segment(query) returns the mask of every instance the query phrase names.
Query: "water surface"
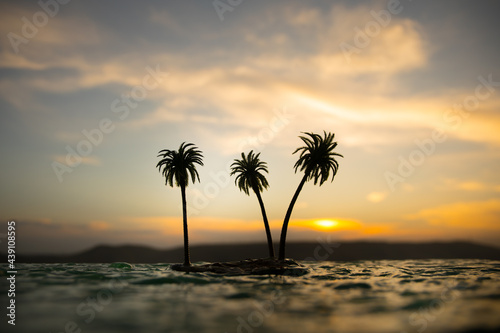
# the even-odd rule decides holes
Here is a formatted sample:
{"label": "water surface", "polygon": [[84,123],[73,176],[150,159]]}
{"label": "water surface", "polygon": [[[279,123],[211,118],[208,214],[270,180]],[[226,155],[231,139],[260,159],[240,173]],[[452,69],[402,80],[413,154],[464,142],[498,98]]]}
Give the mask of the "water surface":
{"label": "water surface", "polygon": [[[312,272],[303,276],[236,276],[226,277],[210,274],[188,274],[172,271],[169,264],[19,264],[16,284],[17,326],[4,325],[7,320],[3,320],[0,327],[7,327],[8,332],[96,332],[100,333],[137,332],[246,332],[337,332],[341,333],[378,332],[500,332],[500,261],[468,260],[409,260],[405,261],[362,261],[342,263],[328,262],[305,262]],[[1,267],[2,309],[6,299],[5,265]]]}

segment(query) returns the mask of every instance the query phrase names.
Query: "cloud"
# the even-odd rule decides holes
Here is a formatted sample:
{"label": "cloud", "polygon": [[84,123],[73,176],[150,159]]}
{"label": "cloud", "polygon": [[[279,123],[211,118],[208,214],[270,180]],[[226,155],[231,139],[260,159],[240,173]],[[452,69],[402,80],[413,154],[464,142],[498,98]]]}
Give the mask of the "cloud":
{"label": "cloud", "polygon": [[500,191],[500,186],[495,184],[489,184],[481,181],[475,180],[463,180],[451,179],[447,178],[447,179],[442,180],[442,184],[438,185],[437,189],[444,190],[457,190],[471,192],[483,192],[485,191],[496,192]]}
{"label": "cloud", "polygon": [[458,188],[463,190],[470,191],[477,191],[485,189],[485,187],[483,183],[472,181],[468,182],[463,182],[458,185]]}
{"label": "cloud", "polygon": [[443,226],[455,228],[470,229],[485,229],[500,232],[500,199],[491,199],[486,201],[460,202],[438,206],[438,207],[423,209],[417,213],[409,215],[408,218],[412,220],[423,220],[433,226]]}
{"label": "cloud", "polygon": [[[106,158],[106,164],[89,184],[105,184],[111,194],[124,174],[136,190],[137,203],[121,192],[115,194],[131,203],[126,208],[138,214],[156,193],[148,178],[156,150],[149,147],[177,142],[181,137],[200,143],[207,157],[206,166],[221,164],[244,149],[265,150],[272,170],[289,170],[293,176],[291,153],[301,141],[296,138],[300,131],[335,131],[345,161],[332,189],[322,189],[324,199],[342,192],[338,207],[348,212],[360,202],[384,202],[388,193],[372,190],[380,187],[383,171],[397,169],[398,155],[406,157],[415,146],[414,140],[430,138],[433,128],[442,128],[449,137],[402,187],[401,198],[422,195],[434,206],[424,206],[407,225],[434,223],[432,230],[370,223],[369,211],[358,213],[367,217],[358,229],[338,230],[340,237],[429,237],[466,235],[471,230],[459,214],[474,218],[474,208],[491,231],[494,214],[491,206],[465,202],[449,207],[438,206],[451,200],[441,192],[431,193],[441,173],[457,179],[443,185],[453,196],[482,199],[500,190],[491,167],[497,165],[500,121],[498,91],[494,91],[471,112],[453,108],[474,96],[478,75],[492,70],[473,59],[456,65],[454,51],[461,42],[441,39],[428,27],[439,26],[442,21],[415,21],[411,11],[393,17],[389,25],[370,37],[369,46],[355,46],[356,27],[363,29],[373,18],[370,13],[374,6],[354,4],[338,5],[331,2],[278,1],[233,12],[238,18],[220,24],[212,7],[194,6],[181,2],[147,5],[144,11],[122,5],[120,17],[110,18],[100,14],[118,8],[114,5],[80,4],[59,14],[15,55],[5,37],[0,43],[0,98],[7,111],[1,120],[8,130],[20,134],[5,146],[13,165],[5,175],[12,184],[33,168],[50,171],[47,156],[65,163],[64,146],[81,138],[82,129],[96,128],[101,117],[111,117],[118,129],[95,152]],[[134,240],[134,233],[138,233],[137,241],[174,244],[182,242],[182,228],[179,217],[147,217],[130,220],[97,216],[94,210],[81,215],[83,226],[69,228],[62,222],[57,229],[62,238],[69,233],[89,244],[101,234],[119,242],[118,233],[127,241]],[[248,237],[261,240],[263,222],[205,216],[189,220],[195,242]],[[158,65],[170,75],[120,122],[110,108],[111,103],[142,83],[147,67]],[[20,16],[32,16],[33,12],[14,2],[0,14],[0,30],[3,35],[20,28]],[[48,204],[67,198],[68,183],[53,190],[60,197],[46,198],[45,182],[36,193],[32,186],[29,199],[41,195],[38,211],[46,204],[59,213],[61,207]],[[287,106],[293,116],[268,142],[258,142],[259,135],[265,137],[277,116],[275,109]],[[277,193],[275,201],[289,199],[284,193],[290,182],[286,173],[271,171],[270,178]],[[234,199],[222,200],[225,190],[221,189],[220,206],[215,203],[203,213],[217,214],[216,206],[224,211],[223,215],[244,214],[232,205]],[[329,206],[319,207],[320,195],[297,202],[298,213],[306,215],[310,210],[327,211]],[[348,61],[340,46],[343,41],[359,48]],[[392,210],[383,211],[383,205],[372,205],[380,214],[376,221],[391,220]],[[404,202],[393,210],[403,214],[421,200]],[[96,199],[80,188],[74,202]],[[100,165],[100,156],[93,155],[83,158],[83,164]],[[306,226],[298,227],[297,238],[316,231]],[[123,205],[110,208],[118,216],[123,213]],[[464,71],[448,71],[447,62],[457,66]],[[123,159],[128,161],[126,168],[112,168]],[[462,79],[443,84],[445,76]],[[17,189],[13,201],[26,195]],[[281,222],[272,220],[274,230],[278,230]],[[35,161],[35,151],[44,159]],[[475,153],[463,153],[472,146]],[[172,204],[166,211],[177,212]],[[470,82],[461,78],[470,73]],[[246,145],[251,139],[259,145]],[[42,139],[32,140],[27,133]],[[473,166],[484,164],[480,171]],[[34,163],[23,163],[29,157]],[[47,226],[45,235],[51,239]]]}
{"label": "cloud", "polygon": [[321,18],[321,14],[319,10],[312,8],[289,7],[285,9],[285,14],[288,21],[291,25],[299,27],[312,26],[318,23]]}
{"label": "cloud", "polygon": [[183,29],[182,25],[177,21],[173,14],[165,10],[151,10],[149,14],[149,18],[150,22],[162,27],[169,31],[173,31],[176,33],[182,33]]}
{"label": "cloud", "polygon": [[367,74],[377,74],[386,77],[402,72],[408,71],[424,67],[427,62],[426,48],[424,46],[423,38],[418,31],[417,23],[407,20],[403,20],[392,24],[392,25],[382,29],[379,35],[373,38],[370,44],[363,48],[357,48],[351,44],[357,51],[353,53],[347,52],[330,53],[326,52],[313,57],[312,62],[321,72],[323,76],[339,75],[343,76]]}
{"label": "cloud", "polygon": [[109,223],[104,221],[91,221],[89,224],[90,229],[98,231],[107,230],[111,227]]}
{"label": "cloud", "polygon": [[96,166],[101,165],[101,161],[99,157],[94,155],[86,156],[80,156],[81,161],[78,164],[76,160],[71,164],[67,164],[66,155],[57,155],[53,157],[55,161],[68,166],[71,167],[81,164],[88,165]]}
{"label": "cloud", "polygon": [[67,254],[85,250],[94,246],[102,244],[122,245],[123,244],[141,244],[161,248],[177,246],[182,244],[182,238],[177,235],[167,235],[159,233],[157,229],[147,227],[143,228],[139,225],[129,226],[123,226],[104,221],[96,220],[81,224],[66,222],[54,221],[47,223],[42,220],[32,220],[20,218],[15,218],[16,223],[17,249],[22,254],[30,253],[39,254],[53,253],[56,254]]}
{"label": "cloud", "polygon": [[[352,63],[348,64],[339,44],[344,41],[352,43],[355,33],[353,26],[362,27],[374,19],[370,14],[371,6],[346,7],[337,5],[323,11],[301,4],[293,4],[278,12],[284,21],[277,21],[267,14],[263,18],[263,26],[269,28],[284,25],[280,33],[270,34],[263,27],[243,34],[254,52],[246,54],[239,38],[240,28],[225,33],[225,42],[204,51],[205,59],[195,56],[188,58],[172,51],[155,47],[139,57],[136,49],[129,48],[118,56],[82,57],[77,50],[84,46],[92,50],[102,49],[102,44],[121,44],[121,40],[111,38],[112,34],[97,20],[58,16],[46,27],[45,37],[37,40],[44,52],[33,53],[27,52],[15,57],[9,52],[0,52],[0,62],[3,66],[31,70],[34,77],[0,83],[4,98],[21,109],[36,109],[38,104],[32,97],[38,91],[68,92],[114,84],[131,87],[141,84],[145,66],[159,64],[165,71],[167,66],[171,74],[160,87],[146,96],[152,111],[139,114],[125,122],[125,127],[136,131],[167,123],[188,122],[204,124],[217,120],[218,124],[239,126],[238,130],[258,128],[267,118],[270,110],[286,103],[302,113],[302,119],[310,118],[309,123],[319,125],[315,120],[327,116],[341,121],[344,128],[357,127],[358,131],[346,131],[346,142],[351,145],[378,145],[393,142],[401,133],[384,130],[373,136],[374,125],[397,129],[406,128],[416,131],[423,127],[450,126],[443,122],[443,115],[450,106],[447,96],[407,96],[405,89],[398,81],[399,74],[427,67],[429,59],[429,46],[425,35],[417,22],[394,16],[388,26],[381,28],[379,33],[371,38],[370,44],[352,56]],[[449,134],[465,139],[500,144],[496,129],[500,124],[500,118],[476,116],[463,121],[461,128]],[[164,10],[153,10],[148,14],[151,24],[166,27],[171,37],[183,35],[181,22],[175,15]],[[74,69],[74,73],[55,80],[46,76],[40,71],[56,68]],[[80,43],[82,26],[91,27],[87,44]],[[61,54],[57,48],[70,40],[73,49]],[[268,10],[278,10],[280,4]],[[211,140],[217,140],[216,135],[212,134]],[[238,52],[227,53],[232,48]]]}
{"label": "cloud", "polygon": [[[35,13],[44,11],[38,6],[23,7],[23,4],[13,4],[2,9],[0,24],[2,35],[14,34],[21,38],[26,38],[27,42],[14,46],[9,38],[2,38],[0,42],[2,51],[0,55],[0,66],[5,67],[41,69],[59,64],[57,60],[82,58],[81,51],[89,46],[102,47],[109,37],[106,32],[99,29],[95,21],[83,15],[71,15],[67,13],[60,15],[64,8],[60,6],[58,15],[49,17],[46,24],[35,26],[35,30],[28,30],[32,36],[25,36],[23,29],[24,24],[23,17],[32,23]],[[67,46],[71,41],[71,47]]]}
{"label": "cloud", "polygon": [[[224,242],[233,242],[238,240],[255,241],[265,241],[264,227],[262,220],[251,220],[206,216],[200,217],[189,217],[188,225],[190,238],[193,242],[200,243],[223,241]],[[325,220],[335,221],[334,226],[328,229],[317,225],[316,221],[325,219],[319,218],[317,219],[291,219],[289,227],[290,239],[295,240],[313,239],[326,233],[333,233],[340,238],[349,239],[355,239],[361,237],[370,237],[374,235],[390,235],[395,227],[388,224],[371,225],[360,221],[340,218],[329,218]],[[175,217],[157,216],[155,217],[142,217],[126,218],[119,224],[127,229],[134,228],[139,225],[146,229],[157,230],[158,234],[178,237],[179,245],[182,239],[182,217]],[[279,219],[270,219],[269,223],[271,231],[274,236],[279,237],[283,221]]]}
{"label": "cloud", "polygon": [[376,203],[382,202],[386,198],[387,194],[386,192],[372,192],[368,194],[367,199],[367,200],[371,202]]}

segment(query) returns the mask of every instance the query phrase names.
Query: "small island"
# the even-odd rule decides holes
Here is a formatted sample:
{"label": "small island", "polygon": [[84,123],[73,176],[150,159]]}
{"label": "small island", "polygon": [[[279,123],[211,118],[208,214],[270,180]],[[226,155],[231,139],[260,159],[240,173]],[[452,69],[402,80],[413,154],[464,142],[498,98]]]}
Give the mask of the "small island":
{"label": "small island", "polygon": [[203,154],[193,143],[182,143],[178,150],[165,149],[160,151],[158,155],[161,159],[156,166],[165,178],[165,184],[172,187],[176,186],[181,188],[183,219],[184,251],[184,263],[172,265],[173,270],[185,272],[206,272],[229,275],[261,275],[266,274],[289,275],[303,275],[308,273],[308,269],[292,259],[285,258],[287,230],[294,206],[304,185],[308,181],[313,180],[314,184],[321,186],[329,179],[333,180],[338,170],[338,162],[335,157],[344,157],[334,151],[337,146],[333,133],[323,131],[323,135],[307,132],[298,137],[303,141],[304,146],[297,148],[292,154],[299,153],[299,157],[294,166],[295,172],[299,171],[304,174],[293,196],[285,215],[281,231],[278,258],[275,257],[274,248],[266,212],[261,193],[270,186],[263,173],[268,173],[267,163],[260,160],[260,153],[255,154],[252,149],[247,155],[241,152],[241,159],[235,159],[231,167],[231,175],[236,175],[235,183],[241,191],[249,196],[251,190],[255,193],[260,206],[267,238],[269,257],[222,263],[213,263],[195,266],[191,264],[190,257],[187,216],[186,189],[190,182],[201,181],[195,165],[203,166]]}

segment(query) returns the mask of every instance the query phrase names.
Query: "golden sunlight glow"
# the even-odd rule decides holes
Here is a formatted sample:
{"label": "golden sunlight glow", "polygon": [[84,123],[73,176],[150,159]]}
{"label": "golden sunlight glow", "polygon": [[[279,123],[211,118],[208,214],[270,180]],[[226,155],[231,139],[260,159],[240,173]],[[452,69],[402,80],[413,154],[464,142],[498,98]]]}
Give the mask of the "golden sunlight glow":
{"label": "golden sunlight glow", "polygon": [[337,221],[331,220],[318,220],[314,222],[315,225],[321,228],[326,229],[330,229],[335,227],[339,224]]}
{"label": "golden sunlight glow", "polygon": [[324,232],[333,231],[331,230],[340,231],[344,231],[361,230],[363,226],[360,222],[335,218],[318,218],[320,219],[304,220],[293,220],[293,226],[299,228],[311,229],[317,231]]}

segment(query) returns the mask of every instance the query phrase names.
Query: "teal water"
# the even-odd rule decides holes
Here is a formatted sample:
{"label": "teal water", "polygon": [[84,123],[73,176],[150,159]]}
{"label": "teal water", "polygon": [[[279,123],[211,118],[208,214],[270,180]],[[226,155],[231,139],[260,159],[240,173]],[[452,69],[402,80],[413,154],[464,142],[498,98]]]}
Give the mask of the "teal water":
{"label": "teal water", "polygon": [[6,311],[7,289],[5,265],[0,272],[2,292],[2,332],[100,332],[104,333],[125,332],[242,332],[246,333],[261,332],[398,332],[500,332],[500,261],[468,260],[411,260],[407,261],[365,261],[341,263],[327,262],[302,263],[312,270],[305,276],[237,276],[225,277],[209,274],[188,274],[172,271],[169,264],[19,264],[16,280],[16,326],[7,325]]}

